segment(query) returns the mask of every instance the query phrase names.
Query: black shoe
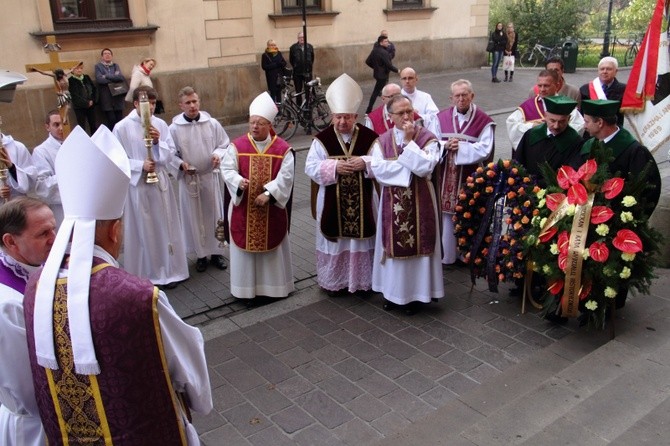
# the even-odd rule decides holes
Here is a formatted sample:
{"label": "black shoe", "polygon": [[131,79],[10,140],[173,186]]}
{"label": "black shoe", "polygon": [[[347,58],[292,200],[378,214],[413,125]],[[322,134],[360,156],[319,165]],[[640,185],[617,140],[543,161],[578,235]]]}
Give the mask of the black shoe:
{"label": "black shoe", "polygon": [[496,77],[492,79],[492,82],[495,83],[500,83],[501,81]]}
{"label": "black shoe", "polygon": [[166,290],[172,289],[176,288],[179,284],[179,282],[173,282],[165,284],[161,285],[158,285],[159,289]]}
{"label": "black shoe", "polygon": [[508,77],[504,78],[503,82],[508,82],[508,78],[506,78]]}
{"label": "black shoe", "polygon": [[204,272],[207,268],[208,264],[206,256],[201,258],[196,259],[196,271],[199,272]]}
{"label": "black shoe", "polygon": [[225,258],[221,255],[212,255],[211,258],[210,263],[220,270],[224,270],[227,269],[227,264]]}
{"label": "black shoe", "polygon": [[398,307],[398,305],[388,300],[384,299],[383,308],[386,311],[390,311]]}
{"label": "black shoe", "polygon": [[410,303],[403,306],[403,313],[408,316],[411,316],[415,314],[419,311],[419,307],[420,303],[418,302],[410,302]]}
{"label": "black shoe", "polygon": [[513,76],[510,76],[509,81],[509,82],[513,82]]}

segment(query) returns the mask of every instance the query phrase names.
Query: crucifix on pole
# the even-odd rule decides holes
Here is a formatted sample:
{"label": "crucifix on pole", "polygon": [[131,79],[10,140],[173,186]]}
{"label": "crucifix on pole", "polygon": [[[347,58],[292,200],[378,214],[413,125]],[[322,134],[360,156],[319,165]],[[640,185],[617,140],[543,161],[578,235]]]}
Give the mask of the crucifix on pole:
{"label": "crucifix on pole", "polygon": [[26,72],[36,72],[53,78],[56,94],[57,103],[56,103],[63,125],[64,135],[66,138],[70,131],[70,123],[68,117],[71,99],[69,89],[69,84],[67,76],[76,67],[83,63],[82,61],[61,61],[58,53],[61,49],[60,45],[56,42],[55,36],[51,35],[46,37],[46,43],[43,50],[49,55],[50,62],[46,63],[25,64]]}

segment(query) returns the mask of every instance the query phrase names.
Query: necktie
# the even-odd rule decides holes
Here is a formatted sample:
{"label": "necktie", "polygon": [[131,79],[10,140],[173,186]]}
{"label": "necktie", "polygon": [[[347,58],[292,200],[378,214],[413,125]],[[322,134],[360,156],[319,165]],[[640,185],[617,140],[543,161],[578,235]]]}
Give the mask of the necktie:
{"label": "necktie", "polygon": [[603,88],[603,91],[606,97],[607,97],[608,89],[609,88],[608,85],[604,84],[602,88]]}

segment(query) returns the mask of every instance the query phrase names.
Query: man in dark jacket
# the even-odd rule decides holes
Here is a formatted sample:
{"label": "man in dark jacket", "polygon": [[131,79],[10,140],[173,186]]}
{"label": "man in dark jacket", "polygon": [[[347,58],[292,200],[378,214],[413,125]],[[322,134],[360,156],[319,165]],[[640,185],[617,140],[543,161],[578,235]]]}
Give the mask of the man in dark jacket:
{"label": "man in dark jacket", "polygon": [[[581,100],[607,100],[622,101],[626,83],[619,82],[616,76],[618,69],[618,62],[616,58],[608,56],[601,59],[598,64],[598,77],[580,87]],[[617,126],[622,127],[624,123],[624,119],[623,114],[619,112],[617,115]],[[589,136],[585,134],[585,139]]]}
{"label": "man in dark jacket", "polygon": [[380,35],[377,40],[378,45],[374,46],[371,52],[366,60],[366,64],[373,69],[373,76],[376,81],[366,112],[367,115],[372,111],[376,98],[380,95],[383,88],[388,82],[389,78],[389,73],[392,71],[398,74],[398,69],[392,64],[390,55],[387,49],[389,45],[388,37]]}
{"label": "man in dark jacket", "polygon": [[[300,32],[297,37],[298,41],[291,46],[289,50],[289,61],[293,70],[293,79],[296,93],[302,92],[304,82],[311,80],[312,74],[312,69],[314,61],[314,48],[310,43],[305,44],[304,33]],[[297,99],[301,102],[300,98]]]}

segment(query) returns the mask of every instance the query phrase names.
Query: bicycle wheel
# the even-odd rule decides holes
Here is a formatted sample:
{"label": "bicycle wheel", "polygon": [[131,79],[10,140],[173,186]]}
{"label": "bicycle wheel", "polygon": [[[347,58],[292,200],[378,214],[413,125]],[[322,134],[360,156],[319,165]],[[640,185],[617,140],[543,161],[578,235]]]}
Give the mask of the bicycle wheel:
{"label": "bicycle wheel", "polygon": [[638,53],[638,50],[637,46],[630,46],[632,47],[628,48],[625,54],[624,59],[624,66],[630,66],[633,64]]}
{"label": "bicycle wheel", "polygon": [[297,117],[294,110],[289,106],[283,104],[279,106],[279,111],[273,122],[273,126],[277,135],[282,137],[283,139],[288,140],[294,135],[297,129]]}
{"label": "bicycle wheel", "polygon": [[528,51],[523,53],[519,59],[519,66],[527,68],[537,67],[539,60],[535,51]]}
{"label": "bicycle wheel", "polygon": [[320,96],[313,105],[311,109],[311,118],[313,126],[319,131],[323,130],[329,126],[331,122],[331,114],[330,109],[325,98]]}

